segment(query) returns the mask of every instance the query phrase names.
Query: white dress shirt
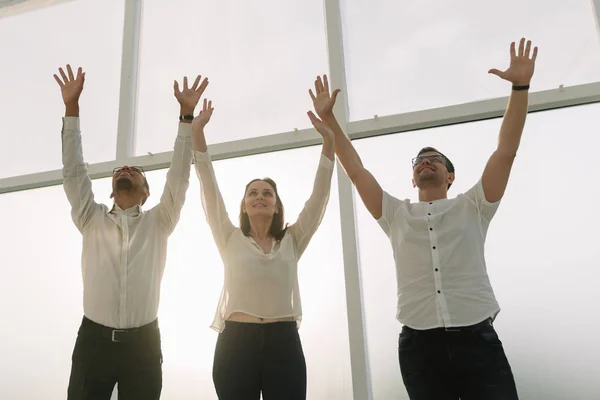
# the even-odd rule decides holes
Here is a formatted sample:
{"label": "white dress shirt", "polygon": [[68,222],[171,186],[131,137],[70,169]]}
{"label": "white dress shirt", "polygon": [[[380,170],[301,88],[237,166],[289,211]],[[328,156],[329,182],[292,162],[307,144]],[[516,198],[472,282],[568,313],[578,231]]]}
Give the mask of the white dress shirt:
{"label": "white dress shirt", "polygon": [[484,244],[489,224],[497,209],[500,202],[490,203],[485,198],[482,185],[480,180],[474,187],[452,199],[444,199],[428,202],[412,203],[408,200],[400,200],[384,192],[382,204],[382,215],[378,222],[391,241],[396,266],[398,295],[397,306],[397,319],[408,327],[421,330],[443,327],[467,326],[480,322],[489,317],[495,318],[500,309],[488,277],[484,254]]}
{"label": "white dress shirt", "polygon": [[115,204],[111,209],[94,201],[92,186],[83,157],[79,118],[66,116],[63,120],[62,138],[63,148],[63,186],[72,208],[72,219],[83,236],[82,259],[82,268],[84,295],[84,315],[91,320],[105,326],[121,329],[139,327],[157,319],[160,294],[160,285],[166,263],[167,239],[174,229],[179,219],[189,181],[192,154],[191,137],[191,124],[180,123],[171,166],[168,172],[163,194],[158,205],[145,212],[138,205],[123,211]]}
{"label": "white dress shirt", "polygon": [[225,326],[225,321],[233,312],[240,312],[260,318],[275,318],[294,317],[298,324],[301,320],[302,312],[297,273],[298,262],[322,220],[329,198],[333,167],[333,161],[322,155],[319,164],[312,193],[296,223],[289,227],[281,241],[273,241],[270,253],[265,253],[252,238],[244,235],[241,230],[233,225],[229,218],[218,187],[210,158],[208,153],[195,152],[194,159],[196,171],[201,183],[202,202],[206,217],[224,264],[225,276],[224,285],[215,318],[211,327],[221,333]]}

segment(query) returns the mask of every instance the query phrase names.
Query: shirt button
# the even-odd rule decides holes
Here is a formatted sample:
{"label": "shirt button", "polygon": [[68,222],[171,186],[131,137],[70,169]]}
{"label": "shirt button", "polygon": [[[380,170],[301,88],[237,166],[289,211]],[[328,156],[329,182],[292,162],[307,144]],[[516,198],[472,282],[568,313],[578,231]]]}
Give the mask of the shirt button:
{"label": "shirt button", "polygon": [[438,268],[435,268],[435,271],[438,271]]}
{"label": "shirt button", "polygon": [[430,227],[429,230],[432,231],[434,229]]}
{"label": "shirt button", "polygon": [[431,247],[434,249],[436,249],[436,246]]}
{"label": "shirt button", "polygon": [[442,292],[439,290],[436,292],[439,294]]}
{"label": "shirt button", "polygon": [[434,203],[433,202],[429,202],[430,205]]}
{"label": "shirt button", "polygon": [[431,214],[432,213],[428,213],[429,217]]}

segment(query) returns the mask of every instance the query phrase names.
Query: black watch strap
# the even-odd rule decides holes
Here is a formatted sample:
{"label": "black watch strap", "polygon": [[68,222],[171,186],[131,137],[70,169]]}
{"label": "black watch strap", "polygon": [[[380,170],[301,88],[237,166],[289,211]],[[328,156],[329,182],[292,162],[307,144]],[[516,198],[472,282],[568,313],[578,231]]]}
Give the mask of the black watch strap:
{"label": "black watch strap", "polygon": [[523,85],[521,86],[513,85],[512,90],[518,91],[527,90],[530,88],[530,85]]}
{"label": "black watch strap", "polygon": [[179,121],[191,121],[195,118],[193,117],[195,116],[187,114],[189,115],[187,115],[179,116]]}

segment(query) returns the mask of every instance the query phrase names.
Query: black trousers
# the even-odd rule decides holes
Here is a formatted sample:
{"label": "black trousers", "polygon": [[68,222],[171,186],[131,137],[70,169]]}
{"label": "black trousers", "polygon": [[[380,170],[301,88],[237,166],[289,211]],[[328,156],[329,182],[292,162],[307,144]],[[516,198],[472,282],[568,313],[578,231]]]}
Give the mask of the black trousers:
{"label": "black trousers", "polygon": [[159,400],[162,388],[162,357],[160,335],[157,321],[136,329],[126,330],[116,330],[98,324],[84,317],[77,338],[72,358],[72,366],[68,390],[68,400],[110,400],[116,382],[118,382],[118,400]]}
{"label": "black trousers", "polygon": [[489,319],[473,326],[456,329],[441,328],[428,330],[415,330],[404,326],[400,335],[398,348],[400,367],[405,386],[411,400],[519,400],[512,372],[501,342]]}
{"label": "black trousers", "polygon": [[306,400],[306,364],[296,322],[279,322],[263,324],[231,322],[227,320],[225,330],[219,334],[216,346],[213,368],[213,379],[218,398],[222,400],[259,400],[261,392],[263,400]]}

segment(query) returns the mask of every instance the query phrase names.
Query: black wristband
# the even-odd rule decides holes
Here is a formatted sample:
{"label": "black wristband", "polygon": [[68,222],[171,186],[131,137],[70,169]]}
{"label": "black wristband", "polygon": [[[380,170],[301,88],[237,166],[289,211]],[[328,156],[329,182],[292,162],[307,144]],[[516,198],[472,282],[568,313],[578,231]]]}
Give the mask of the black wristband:
{"label": "black wristband", "polygon": [[512,90],[516,91],[520,91],[527,90],[530,88],[530,85],[517,86],[513,85],[512,88]]}
{"label": "black wristband", "polygon": [[181,116],[180,114],[179,119],[179,121],[191,121],[195,118],[194,117],[193,115],[185,115]]}

